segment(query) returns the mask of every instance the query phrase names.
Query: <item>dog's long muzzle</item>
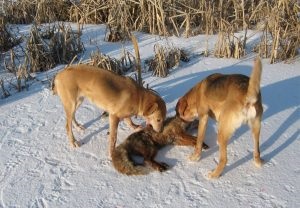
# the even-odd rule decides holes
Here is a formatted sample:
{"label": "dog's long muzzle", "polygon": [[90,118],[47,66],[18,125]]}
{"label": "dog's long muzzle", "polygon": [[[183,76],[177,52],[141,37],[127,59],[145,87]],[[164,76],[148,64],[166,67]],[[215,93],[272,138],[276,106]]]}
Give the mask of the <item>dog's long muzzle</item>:
{"label": "dog's long muzzle", "polygon": [[147,128],[151,128],[155,131],[159,133],[161,133],[163,129],[162,125],[161,127],[155,126],[155,127],[150,123],[147,122],[146,125]]}
{"label": "dog's long muzzle", "polygon": [[153,128],[156,132],[161,133],[163,129],[163,127],[158,127],[154,128],[153,126]]}

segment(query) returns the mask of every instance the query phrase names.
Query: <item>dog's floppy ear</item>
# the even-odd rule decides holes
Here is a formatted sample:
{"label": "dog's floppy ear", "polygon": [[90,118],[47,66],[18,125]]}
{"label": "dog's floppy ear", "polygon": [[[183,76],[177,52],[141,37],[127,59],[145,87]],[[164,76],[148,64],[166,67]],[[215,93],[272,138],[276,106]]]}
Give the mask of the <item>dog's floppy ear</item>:
{"label": "dog's floppy ear", "polygon": [[180,117],[182,115],[184,115],[184,112],[187,107],[187,102],[185,98],[181,98],[177,103],[176,108],[176,115]]}
{"label": "dog's floppy ear", "polygon": [[146,106],[143,113],[144,116],[149,116],[150,115],[158,109],[158,104],[156,103],[152,103],[147,105]]}

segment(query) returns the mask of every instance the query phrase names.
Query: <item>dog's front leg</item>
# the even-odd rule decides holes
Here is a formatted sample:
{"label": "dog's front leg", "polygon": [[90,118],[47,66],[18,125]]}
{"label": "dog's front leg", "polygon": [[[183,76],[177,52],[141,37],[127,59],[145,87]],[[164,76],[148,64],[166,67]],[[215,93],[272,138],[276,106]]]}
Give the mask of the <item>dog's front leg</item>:
{"label": "dog's front leg", "polygon": [[111,157],[115,148],[117,137],[117,130],[120,119],[116,116],[112,114],[109,114],[109,129],[110,135],[109,133],[110,140],[109,138],[110,142],[110,155]]}
{"label": "dog's front leg", "polygon": [[124,120],[128,126],[130,126],[134,131],[138,131],[142,129],[143,127],[140,125],[135,124],[130,117],[126,118]]}
{"label": "dog's front leg", "polygon": [[199,119],[198,132],[197,140],[196,145],[194,152],[189,158],[189,159],[193,161],[197,161],[200,160],[201,156],[202,147],[205,135],[208,119],[208,115],[206,114]]}

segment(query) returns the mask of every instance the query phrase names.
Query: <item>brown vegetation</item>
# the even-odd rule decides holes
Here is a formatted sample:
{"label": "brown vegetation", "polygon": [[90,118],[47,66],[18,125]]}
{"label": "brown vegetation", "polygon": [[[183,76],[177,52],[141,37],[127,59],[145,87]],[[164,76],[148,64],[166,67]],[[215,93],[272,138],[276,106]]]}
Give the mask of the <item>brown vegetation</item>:
{"label": "brown vegetation", "polygon": [[80,23],[91,23],[95,24],[106,23],[108,27],[107,41],[118,41],[131,38],[131,31],[141,31],[165,36],[174,35],[178,36],[183,35],[187,37],[192,35],[201,34],[212,34],[219,33],[219,38],[214,53],[218,57],[230,57],[239,58],[245,54],[245,48],[246,38],[242,39],[235,37],[234,33],[239,30],[252,29],[258,24],[265,34],[256,49],[263,57],[271,57],[271,64],[277,60],[284,60],[292,58],[296,56],[299,45],[299,6],[296,0],[280,0],[276,1],[262,0],[231,0],[227,1],[219,0],[215,1],[209,0],[192,1],[188,0],[177,1],[173,0],[87,0],[74,1],[66,0],[35,0],[31,1],[27,0],[20,0],[16,1],[7,1],[4,8],[5,12],[5,19],[10,21],[10,23],[53,22],[58,20],[63,21],[67,20]]}
{"label": "brown vegetation", "polygon": [[149,71],[153,71],[152,72],[154,76],[162,77],[166,77],[169,73],[169,69],[179,65],[180,61],[184,61],[185,62],[189,61],[189,59],[184,51],[184,50],[178,48],[172,47],[165,47],[158,44],[154,46],[154,50],[155,54],[154,58],[147,60],[146,64],[149,66]]}
{"label": "brown vegetation", "polygon": [[265,14],[267,15],[264,21],[260,22],[260,27],[259,29],[263,31],[263,35],[259,44],[256,46],[255,51],[259,53],[262,57],[266,58],[270,58],[270,63],[274,63],[279,60],[288,60],[292,59],[297,55],[297,51],[300,46],[300,16],[299,18],[300,10],[300,6],[294,1],[283,0],[279,0],[272,4],[267,3],[269,2],[264,2],[257,7],[257,14]]}
{"label": "brown vegetation", "polygon": [[[26,50],[22,49],[26,56],[15,64],[15,53],[11,50],[9,62],[5,61],[4,68],[14,74],[17,80],[27,80],[30,72],[45,71],[60,63],[67,64],[76,59],[78,53],[83,51],[84,47],[80,39],[82,24],[90,23],[95,24],[105,23],[107,27],[106,41],[116,42],[131,38],[132,31],[140,31],[165,36],[175,35],[188,37],[199,34],[204,34],[208,36],[212,34],[219,34],[213,53],[215,57],[240,58],[246,54],[247,30],[252,29],[262,32],[261,40],[253,49],[263,57],[270,58],[271,63],[283,60],[289,61],[294,59],[299,51],[300,41],[300,7],[296,0],[280,0],[276,1],[264,0],[233,0],[225,1],[201,0],[197,1],[185,0],[180,1],[170,0],[84,0],[77,1],[66,0],[9,0],[4,3],[3,11],[0,15],[0,51],[6,53],[23,40],[8,29],[8,24],[33,23],[32,29],[26,45]],[[147,63],[155,76],[166,77],[171,67],[178,65],[180,60],[188,60],[183,50],[156,45],[154,49],[154,58]],[[136,67],[137,71],[141,72],[141,61],[125,50],[120,60],[115,59],[96,51],[91,56],[92,64],[123,74],[131,68]],[[78,23],[78,31],[74,32],[71,27],[57,21],[70,21]],[[8,96],[2,80],[0,86],[3,96]],[[53,23],[48,25],[48,29],[41,29],[40,23]],[[237,37],[236,32],[243,30],[246,34],[241,37]],[[22,87],[19,81],[16,87],[19,91]],[[208,56],[208,46],[203,54]],[[139,73],[138,82],[142,82]],[[136,57],[138,53],[135,48]]]}
{"label": "brown vegetation", "polygon": [[14,46],[19,44],[22,40],[21,38],[17,38],[15,34],[12,33],[9,29],[7,24],[4,24],[4,22],[0,22],[0,52],[4,52],[9,50],[14,47]]}
{"label": "brown vegetation", "polygon": [[27,42],[26,51],[26,55],[31,72],[44,71],[52,68],[58,64],[68,64],[76,55],[84,50],[84,47],[80,39],[81,34],[80,29],[76,32],[72,30],[71,26],[67,26],[61,23],[49,25],[45,28],[40,28],[34,24],[31,30],[29,38]]}
{"label": "brown vegetation", "polygon": [[[126,72],[133,67],[132,57],[128,55],[130,54],[128,53],[124,53],[124,56],[119,60],[115,58],[113,58],[108,55],[104,54],[99,51],[95,51],[91,53],[90,58],[89,64],[99,67],[100,69],[104,69],[115,72],[116,73],[120,75],[124,74]],[[131,64],[128,65],[126,61],[125,63],[126,58],[128,60],[130,60]]]}

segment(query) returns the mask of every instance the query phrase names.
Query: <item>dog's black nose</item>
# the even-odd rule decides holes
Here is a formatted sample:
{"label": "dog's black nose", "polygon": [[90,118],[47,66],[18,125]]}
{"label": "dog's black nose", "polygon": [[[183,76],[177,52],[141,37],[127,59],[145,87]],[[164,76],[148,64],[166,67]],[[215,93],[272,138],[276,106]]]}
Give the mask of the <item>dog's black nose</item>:
{"label": "dog's black nose", "polygon": [[152,128],[154,127],[150,124],[146,124],[146,128],[154,129]]}

